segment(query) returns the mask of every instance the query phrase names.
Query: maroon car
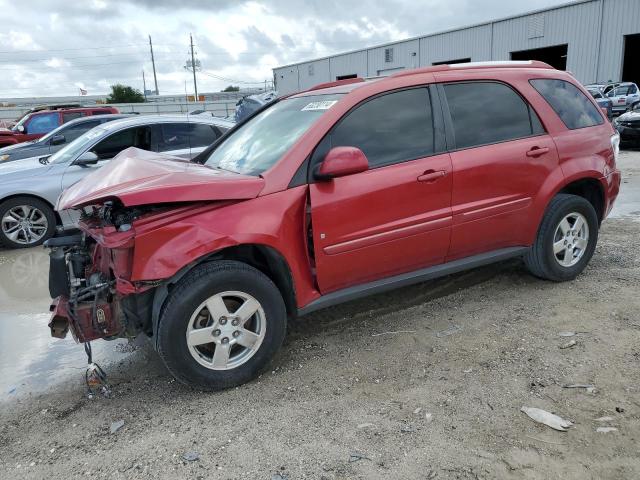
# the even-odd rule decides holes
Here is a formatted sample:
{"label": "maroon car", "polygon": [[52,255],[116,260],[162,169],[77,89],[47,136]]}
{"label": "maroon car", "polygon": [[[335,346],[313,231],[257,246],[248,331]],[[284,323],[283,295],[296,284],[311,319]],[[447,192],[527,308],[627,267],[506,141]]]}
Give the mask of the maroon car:
{"label": "maroon car", "polygon": [[113,114],[119,113],[117,108],[104,106],[106,107],[89,107],[67,108],[34,111],[25,115],[13,126],[9,129],[0,129],[0,148],[3,147],[37,139],[41,137],[65,123],[84,116],[96,115]]}

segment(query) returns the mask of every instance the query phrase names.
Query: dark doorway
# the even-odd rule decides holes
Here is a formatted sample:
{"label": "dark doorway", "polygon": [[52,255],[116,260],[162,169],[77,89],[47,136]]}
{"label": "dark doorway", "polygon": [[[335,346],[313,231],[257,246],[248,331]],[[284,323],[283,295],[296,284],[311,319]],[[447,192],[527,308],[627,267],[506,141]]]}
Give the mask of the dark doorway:
{"label": "dark doorway", "polygon": [[336,76],[336,80],[343,80],[348,79],[357,78],[357,74],[347,74],[349,75],[344,75]]}
{"label": "dark doorway", "polygon": [[640,51],[640,34],[635,34],[633,35],[628,35],[624,37],[624,55],[623,60],[622,81],[633,82],[640,85],[640,63],[639,59]]}
{"label": "dark doorway", "polygon": [[511,60],[536,60],[544,62],[559,70],[566,70],[568,44],[560,45],[535,49],[511,52]]}
{"label": "dark doorway", "polygon": [[434,66],[439,65],[454,64],[463,63],[467,63],[471,62],[471,58],[465,58],[461,59],[451,60],[445,61],[433,62],[432,65]]}

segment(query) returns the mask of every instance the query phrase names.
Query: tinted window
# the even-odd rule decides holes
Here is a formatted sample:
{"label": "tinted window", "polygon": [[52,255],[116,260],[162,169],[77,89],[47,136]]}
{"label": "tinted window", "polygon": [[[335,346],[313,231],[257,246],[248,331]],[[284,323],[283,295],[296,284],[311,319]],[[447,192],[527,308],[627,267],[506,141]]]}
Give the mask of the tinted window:
{"label": "tinted window", "polygon": [[58,112],[53,112],[49,113],[45,113],[33,116],[28,123],[26,130],[28,134],[35,134],[46,133],[58,127],[59,120],[59,116]]}
{"label": "tinted window", "polygon": [[213,126],[209,125],[193,123],[174,123],[172,124],[161,124],[160,127],[161,134],[158,151],[162,152],[167,151],[185,149],[208,146],[216,140],[219,135]]}
{"label": "tinted window", "polygon": [[65,112],[61,115],[63,115],[63,123],[65,123],[75,119],[80,118],[85,114],[81,112]]}
{"label": "tinted window", "polygon": [[567,128],[572,129],[577,129],[602,124],[604,120],[602,116],[594,104],[574,85],[566,81],[554,79],[536,79],[529,81],[532,85],[544,98],[551,106],[561,119]]}
{"label": "tinted window", "polygon": [[596,99],[600,99],[604,97],[602,95],[599,91],[591,89],[588,89],[589,93]]}
{"label": "tinted window", "polygon": [[110,159],[126,148],[133,147],[139,148],[145,150],[151,150],[150,139],[150,127],[136,127],[113,133],[105,139],[98,143],[91,151],[97,154],[100,159]]}
{"label": "tinted window", "polygon": [[78,124],[75,124],[63,129],[63,130],[59,132],[65,136],[66,144],[74,140],[89,130],[99,125],[101,123],[98,121],[94,121],[92,122],[82,122]]}
{"label": "tinted window", "polygon": [[429,91],[425,88],[418,88],[387,94],[373,99],[359,106],[342,120],[331,134],[331,146],[353,146],[361,149],[367,157],[371,168],[424,157],[434,153],[434,130]]}
{"label": "tinted window", "polygon": [[451,115],[455,136],[456,148],[466,148],[511,140],[542,133],[543,129],[536,115],[519,95],[511,88],[504,84],[487,82],[475,82],[443,85]]}

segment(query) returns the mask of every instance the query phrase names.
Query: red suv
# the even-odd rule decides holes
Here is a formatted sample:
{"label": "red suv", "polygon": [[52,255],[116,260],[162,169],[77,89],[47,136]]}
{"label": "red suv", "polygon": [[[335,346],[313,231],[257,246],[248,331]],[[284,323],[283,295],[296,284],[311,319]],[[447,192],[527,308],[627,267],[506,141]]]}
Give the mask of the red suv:
{"label": "red suv", "polygon": [[51,255],[52,335],[62,338],[70,328],[78,342],[148,334],[171,373],[183,383],[202,389],[220,389],[244,383],[260,373],[283,342],[288,319],[334,304],[513,257],[522,257],[533,275],[553,281],[569,281],[582,272],[595,250],[599,227],[619,193],[620,173],[616,168],[619,138],[590,95],[572,76],[538,62],[466,64],[418,69],[370,81],[355,79],[321,85],[277,101],[261,109],[196,158],[201,165],[124,153],[62,194],[58,209],[82,209],[81,235],[50,240]]}
{"label": "red suv", "polygon": [[52,131],[64,123],[85,116],[95,115],[114,114],[120,113],[115,107],[95,107],[59,108],[55,108],[50,110],[43,109],[39,109],[22,117],[16,124],[9,129],[0,129],[0,148],[7,146],[37,139]]}

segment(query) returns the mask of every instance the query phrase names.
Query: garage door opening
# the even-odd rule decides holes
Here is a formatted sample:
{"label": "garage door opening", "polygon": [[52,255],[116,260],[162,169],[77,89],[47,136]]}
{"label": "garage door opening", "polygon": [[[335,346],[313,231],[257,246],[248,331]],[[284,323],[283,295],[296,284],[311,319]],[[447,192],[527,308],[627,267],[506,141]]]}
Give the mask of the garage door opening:
{"label": "garage door opening", "polygon": [[452,64],[465,63],[469,63],[471,62],[471,58],[465,58],[461,59],[458,59],[445,61],[433,62],[432,64],[433,66],[440,65]]}
{"label": "garage door opening", "polygon": [[635,34],[633,35],[628,35],[624,37],[624,53],[623,62],[622,81],[626,81],[633,82],[640,85],[640,63],[638,60],[640,53],[640,34]]}
{"label": "garage door opening", "polygon": [[569,45],[566,44],[560,45],[542,48],[519,51],[511,52],[511,60],[536,60],[544,62],[559,70],[566,70],[568,46]]}
{"label": "garage door opening", "polygon": [[341,80],[357,78],[357,74],[349,74],[347,75],[342,75],[336,76],[336,80]]}

